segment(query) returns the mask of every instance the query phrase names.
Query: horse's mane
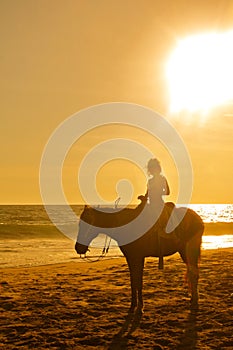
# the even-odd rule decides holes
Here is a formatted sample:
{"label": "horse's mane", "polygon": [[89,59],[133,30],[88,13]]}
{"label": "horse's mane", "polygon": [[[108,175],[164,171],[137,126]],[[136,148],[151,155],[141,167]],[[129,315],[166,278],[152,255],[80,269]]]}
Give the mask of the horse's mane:
{"label": "horse's mane", "polygon": [[118,209],[110,208],[104,207],[106,208],[98,208],[88,207],[86,205],[83,211],[80,216],[80,219],[84,221],[89,224],[100,227],[109,228],[117,227],[128,224],[130,222],[138,216],[141,211],[141,207],[140,209],[139,206],[135,208],[127,208],[127,207],[120,210]]}

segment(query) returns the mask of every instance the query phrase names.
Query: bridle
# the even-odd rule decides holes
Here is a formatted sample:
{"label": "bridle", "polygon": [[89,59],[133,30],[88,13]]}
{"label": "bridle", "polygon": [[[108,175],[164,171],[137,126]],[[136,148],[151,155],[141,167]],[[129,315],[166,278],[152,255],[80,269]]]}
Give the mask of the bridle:
{"label": "bridle", "polygon": [[107,254],[109,250],[111,242],[112,239],[106,235],[105,239],[105,243],[101,254],[96,258],[95,256],[88,256],[86,255],[89,250],[90,252],[90,249],[88,248],[86,253],[84,254],[80,254],[80,258],[87,262],[96,262],[104,258]]}

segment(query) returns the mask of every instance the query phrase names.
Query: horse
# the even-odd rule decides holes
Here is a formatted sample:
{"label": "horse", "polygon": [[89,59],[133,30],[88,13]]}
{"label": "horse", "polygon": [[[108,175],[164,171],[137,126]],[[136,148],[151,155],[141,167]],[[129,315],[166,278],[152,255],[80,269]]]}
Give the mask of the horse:
{"label": "horse", "polygon": [[[171,234],[161,235],[158,225],[155,223],[150,229],[134,238],[134,232],[130,232],[132,239],[129,243],[125,242],[120,239],[121,235],[116,233],[122,226],[129,230],[128,223],[134,221],[142,211],[140,205],[133,209],[129,208],[125,208],[120,211],[118,210],[110,209],[103,211],[98,210],[92,207],[86,206],[80,216],[79,229],[77,240],[75,246],[76,252],[81,255],[86,253],[91,242],[99,233],[104,233],[116,240],[121,251],[126,259],[130,273],[131,291],[131,303],[129,311],[131,313],[135,312],[139,313],[143,313],[143,302],[142,291],[144,262],[146,257],[159,257],[168,256],[178,252],[187,267],[187,279],[191,296],[190,302],[191,310],[198,309],[198,292],[199,264],[200,252],[202,237],[204,230],[204,225],[200,216],[194,211],[189,208],[174,208],[173,210],[177,215],[181,215],[182,219],[175,229],[175,234]],[[131,226],[131,230],[136,228]]]}

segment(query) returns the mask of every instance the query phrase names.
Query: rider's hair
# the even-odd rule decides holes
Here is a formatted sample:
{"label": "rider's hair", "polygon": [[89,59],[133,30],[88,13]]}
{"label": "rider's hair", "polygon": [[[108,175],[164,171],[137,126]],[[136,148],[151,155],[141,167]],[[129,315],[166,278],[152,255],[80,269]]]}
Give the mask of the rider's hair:
{"label": "rider's hair", "polygon": [[159,173],[160,174],[162,170],[161,167],[160,163],[157,158],[153,158],[148,161],[147,168],[148,172],[152,173],[151,174],[155,173]]}

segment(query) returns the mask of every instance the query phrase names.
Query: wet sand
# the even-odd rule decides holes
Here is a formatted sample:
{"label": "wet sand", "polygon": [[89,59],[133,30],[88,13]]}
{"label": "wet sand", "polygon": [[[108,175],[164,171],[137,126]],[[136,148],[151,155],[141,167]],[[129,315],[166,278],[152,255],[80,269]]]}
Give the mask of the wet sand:
{"label": "wet sand", "polygon": [[199,349],[203,350],[212,349],[233,349],[233,295],[232,272],[233,262],[232,257],[233,249],[221,249],[202,252],[199,289],[200,293],[200,308],[196,314],[190,312],[189,305],[188,291],[184,280],[185,266],[177,254],[165,259],[165,267],[163,271],[157,270],[157,259],[148,258],[145,265],[144,282],[144,312],[142,316],[127,316],[130,300],[129,272],[124,258],[105,260],[94,263],[80,262],[74,258],[73,262],[26,268],[10,268],[0,269],[1,278],[0,301],[0,321],[1,325],[0,342],[0,348],[5,349],[140,349]]}

